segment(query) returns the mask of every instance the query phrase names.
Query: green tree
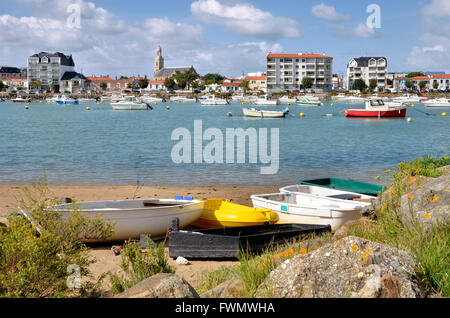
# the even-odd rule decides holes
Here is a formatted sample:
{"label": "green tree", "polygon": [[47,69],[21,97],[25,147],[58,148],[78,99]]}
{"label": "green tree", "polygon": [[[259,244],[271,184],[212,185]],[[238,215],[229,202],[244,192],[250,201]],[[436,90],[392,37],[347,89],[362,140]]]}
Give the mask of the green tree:
{"label": "green tree", "polygon": [[195,72],[191,70],[188,70],[182,73],[178,73],[175,75],[175,79],[178,85],[181,89],[185,89],[186,87],[191,85],[192,82],[199,78],[198,74]]}
{"label": "green tree", "polygon": [[173,78],[171,77],[167,78],[166,78],[164,82],[165,87],[170,90],[174,89],[176,84]]}
{"label": "green tree", "polygon": [[424,89],[426,85],[425,81],[420,81],[419,84],[420,89],[423,90]]}
{"label": "green tree", "polygon": [[193,82],[191,85],[192,89],[197,89],[199,86],[198,82]]}
{"label": "green tree", "polygon": [[37,80],[33,81],[31,85],[33,89],[39,89],[41,86],[41,82],[40,80]]}
{"label": "green tree", "polygon": [[143,79],[139,79],[138,84],[141,89],[144,89],[148,87],[148,79],[144,78]]}
{"label": "green tree", "polygon": [[405,76],[408,78],[410,78],[418,76],[425,76],[425,74],[421,72],[411,72]]}
{"label": "green tree", "polygon": [[356,79],[353,84],[353,89],[355,89],[361,91],[361,92],[365,90],[367,87],[366,82],[365,84],[364,80],[360,79]]}
{"label": "green tree", "polygon": [[439,85],[440,84],[436,81],[433,82],[433,87],[435,90],[438,89]]}
{"label": "green tree", "polygon": [[369,83],[369,87],[370,91],[372,91],[373,92],[377,86],[377,80],[375,79],[370,79]]}
{"label": "green tree", "polygon": [[100,87],[103,91],[107,89],[107,83],[105,82],[101,82],[100,85]]}
{"label": "green tree", "polygon": [[387,84],[388,86],[392,86],[393,85],[393,81],[391,79],[387,79]]}
{"label": "green tree", "polygon": [[409,80],[408,79],[405,83],[405,87],[409,90],[413,87],[413,82]]}
{"label": "green tree", "polygon": [[302,85],[304,89],[308,89],[312,87],[314,82],[312,78],[306,77],[305,76],[302,80]]}
{"label": "green tree", "polygon": [[127,86],[128,89],[132,89],[133,88],[133,84],[132,83],[128,83]]}
{"label": "green tree", "polygon": [[0,82],[0,91],[1,91],[5,88],[5,84],[1,81]]}
{"label": "green tree", "polygon": [[250,82],[247,80],[243,80],[242,84],[241,82],[241,86],[243,89],[244,93],[248,92],[246,91],[249,90],[249,86]]}
{"label": "green tree", "polygon": [[225,77],[217,73],[209,73],[205,75],[201,78],[205,81],[206,85],[215,84],[220,84],[225,78]]}

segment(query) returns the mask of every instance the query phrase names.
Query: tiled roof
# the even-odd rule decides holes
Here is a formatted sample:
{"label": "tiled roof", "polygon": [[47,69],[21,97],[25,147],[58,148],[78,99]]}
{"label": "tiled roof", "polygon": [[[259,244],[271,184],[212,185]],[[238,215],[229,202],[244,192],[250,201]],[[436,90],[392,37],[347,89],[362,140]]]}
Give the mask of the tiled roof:
{"label": "tiled roof", "polygon": [[248,76],[244,79],[249,80],[267,80],[267,76]]}
{"label": "tiled roof", "polygon": [[384,57],[361,57],[357,58],[353,58],[357,63],[359,68],[360,67],[366,67],[368,66],[368,62],[370,59],[374,59],[378,60],[381,59],[388,60]]}
{"label": "tiled roof", "polygon": [[43,59],[41,58],[45,57],[49,58],[54,57],[60,57],[61,61],[61,65],[71,66],[75,66],[72,56],[73,55],[66,55],[62,53],[58,52],[55,53],[41,52],[40,53],[32,55],[31,57],[38,57],[39,59]]}
{"label": "tiled roof", "polygon": [[19,68],[13,67],[2,66],[1,68],[0,66],[0,73],[19,73],[21,72]]}
{"label": "tiled roof", "polygon": [[60,79],[63,81],[65,80],[80,79],[86,80],[86,77],[82,74],[75,72],[65,72],[62,78]]}
{"label": "tiled roof", "polygon": [[87,79],[93,82],[101,82],[105,81],[105,82],[109,81],[113,81],[113,79],[108,77],[87,77]]}
{"label": "tiled roof", "polygon": [[191,66],[187,66],[189,67],[179,67],[167,68],[163,68],[156,73],[155,72],[154,77],[167,77],[173,74],[174,73],[183,73],[186,71],[193,70],[195,73],[195,69]]}
{"label": "tiled roof", "polygon": [[310,53],[299,53],[295,54],[285,53],[269,53],[267,57],[270,58],[332,58],[331,56],[323,55],[324,54]]}
{"label": "tiled roof", "polygon": [[434,74],[430,75],[430,78],[441,78],[445,79],[443,78],[448,79],[446,78],[450,79],[450,74]]}

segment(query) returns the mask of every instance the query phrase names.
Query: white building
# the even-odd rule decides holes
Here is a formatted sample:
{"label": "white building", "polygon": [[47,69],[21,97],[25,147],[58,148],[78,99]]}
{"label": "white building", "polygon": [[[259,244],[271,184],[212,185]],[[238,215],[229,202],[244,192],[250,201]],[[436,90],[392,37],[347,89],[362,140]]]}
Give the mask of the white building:
{"label": "white building", "polygon": [[430,79],[429,89],[434,89],[434,83],[436,82],[438,86],[437,89],[445,91],[446,90],[450,90],[450,74],[431,74],[428,76]]}
{"label": "white building", "polygon": [[383,91],[388,83],[386,83],[387,77],[387,59],[384,57],[360,57],[358,58],[353,58],[349,63],[347,67],[347,83],[346,87],[350,90],[353,89],[354,82],[358,79],[362,79],[366,84],[369,88],[371,80],[376,80],[377,84],[377,91]]}
{"label": "white building", "polygon": [[333,58],[324,54],[308,53],[299,52],[295,54],[287,54],[269,53],[267,57],[267,87],[268,91],[301,89],[303,87],[302,82],[303,78],[307,77],[313,80],[313,89],[319,91],[332,91],[332,66]]}
{"label": "white building", "polygon": [[47,90],[56,89],[54,90],[59,90],[61,85],[61,80],[66,72],[75,72],[75,65],[71,55],[65,55],[59,52],[53,53],[42,52],[28,57],[27,75],[27,79],[30,87],[32,87],[34,82],[40,81],[40,88]]}

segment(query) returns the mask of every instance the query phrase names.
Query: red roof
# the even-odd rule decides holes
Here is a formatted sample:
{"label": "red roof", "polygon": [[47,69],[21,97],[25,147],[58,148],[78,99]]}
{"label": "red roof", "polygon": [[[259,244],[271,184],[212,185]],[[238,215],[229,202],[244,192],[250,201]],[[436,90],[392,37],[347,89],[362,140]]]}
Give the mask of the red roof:
{"label": "red roof", "polygon": [[412,80],[427,80],[430,78],[427,76],[418,76],[410,78]]}
{"label": "red roof", "polygon": [[150,84],[164,84],[165,82],[165,80],[159,80],[153,79],[149,79],[148,82]]}
{"label": "red roof", "polygon": [[242,82],[233,82],[231,83],[222,83],[222,86],[241,86]]}
{"label": "red roof", "polygon": [[267,80],[267,76],[248,76],[244,79],[249,80]]}
{"label": "red roof", "polygon": [[108,77],[87,77],[88,80],[93,81],[111,81],[114,80]]}
{"label": "red roof", "polygon": [[432,78],[450,78],[450,74],[433,74],[429,76]]}
{"label": "red roof", "polygon": [[26,79],[11,78],[9,79],[4,79],[0,81],[4,81],[7,82],[5,81],[12,82],[24,82],[28,80]]}
{"label": "red roof", "polygon": [[287,53],[289,54],[283,53],[269,53],[267,57],[270,58],[332,58],[331,56],[327,56],[322,54],[312,53],[301,53],[293,54]]}

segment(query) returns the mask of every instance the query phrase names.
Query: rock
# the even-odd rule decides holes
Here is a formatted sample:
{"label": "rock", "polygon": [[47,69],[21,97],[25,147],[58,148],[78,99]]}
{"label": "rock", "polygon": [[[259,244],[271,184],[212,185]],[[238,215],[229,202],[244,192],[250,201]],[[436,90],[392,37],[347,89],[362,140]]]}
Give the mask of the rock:
{"label": "rock", "polygon": [[180,256],[176,259],[176,263],[179,265],[186,265],[190,264],[188,260],[185,258]]}
{"label": "rock", "polygon": [[273,297],[298,298],[328,298],[361,297],[371,298],[380,297],[393,297],[410,298],[423,297],[424,293],[419,288],[417,283],[411,276],[415,263],[415,259],[411,254],[392,247],[356,237],[349,236],[324,246],[310,254],[294,256],[286,266],[280,266],[270,273],[268,278],[258,289],[257,296],[262,297],[264,291],[271,287]]}
{"label": "rock", "polygon": [[120,294],[115,296],[115,298],[199,298],[199,296],[193,287],[182,278],[176,275],[162,273],[153,276],[144,280]]}
{"label": "rock", "polygon": [[[401,201],[401,206],[400,211],[402,219],[405,223],[411,222],[413,215],[418,222],[426,227],[436,223],[438,220],[445,224],[450,224],[450,172],[449,172],[440,177],[434,178],[428,178],[424,183],[411,187],[411,191],[402,196]],[[444,169],[443,171],[448,171]]]}
{"label": "rock", "polygon": [[229,280],[206,292],[201,295],[201,298],[240,298],[244,296],[245,286],[241,279],[237,278],[232,278],[234,279]]}

